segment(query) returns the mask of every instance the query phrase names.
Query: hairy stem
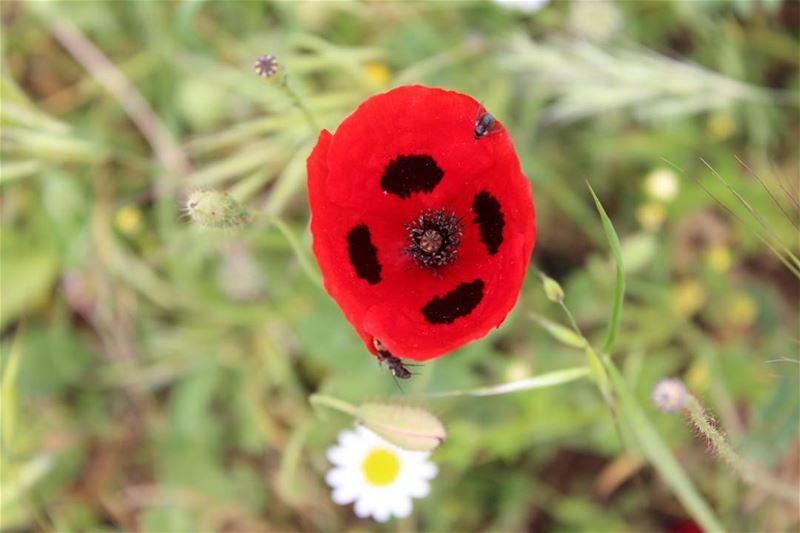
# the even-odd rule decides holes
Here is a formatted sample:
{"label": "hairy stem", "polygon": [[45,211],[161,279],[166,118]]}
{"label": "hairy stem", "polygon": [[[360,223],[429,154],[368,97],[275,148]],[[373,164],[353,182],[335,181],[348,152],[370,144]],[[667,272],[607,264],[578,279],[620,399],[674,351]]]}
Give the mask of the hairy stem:
{"label": "hairy stem", "polygon": [[285,73],[283,81],[279,86],[298,108],[302,112],[313,132],[315,134],[320,131],[319,125],[313,115],[300,96],[288,85],[288,77]]}
{"label": "hairy stem", "polygon": [[800,490],[795,486],[791,486],[772,476],[767,472],[744,461],[728,442],[724,433],[717,428],[714,420],[703,408],[697,399],[690,394],[686,400],[685,411],[689,420],[699,434],[705,438],[710,449],[730,466],[744,482],[761,487],[775,496],[800,506]]}

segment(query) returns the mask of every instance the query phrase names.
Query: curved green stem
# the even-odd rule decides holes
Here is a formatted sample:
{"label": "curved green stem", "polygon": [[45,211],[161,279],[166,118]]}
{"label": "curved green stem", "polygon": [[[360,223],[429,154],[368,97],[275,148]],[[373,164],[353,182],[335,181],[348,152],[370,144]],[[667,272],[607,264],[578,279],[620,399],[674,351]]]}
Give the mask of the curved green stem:
{"label": "curved green stem", "polygon": [[349,415],[356,417],[358,416],[358,410],[354,405],[339,399],[330,396],[319,394],[312,394],[309,398],[309,402],[314,406],[322,405]]}
{"label": "curved green stem", "polygon": [[297,258],[303,270],[312,282],[319,287],[323,287],[323,283],[321,277],[312,264],[305,252],[300,242],[292,232],[289,226],[279,217],[270,213],[262,211],[252,212],[252,216],[261,217],[268,223],[273,225],[284,235]]}

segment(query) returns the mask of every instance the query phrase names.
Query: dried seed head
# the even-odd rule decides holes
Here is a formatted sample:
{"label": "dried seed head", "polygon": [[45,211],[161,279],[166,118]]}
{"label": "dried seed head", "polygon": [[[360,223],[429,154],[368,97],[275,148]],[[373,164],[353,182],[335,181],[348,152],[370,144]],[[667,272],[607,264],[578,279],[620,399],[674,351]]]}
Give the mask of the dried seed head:
{"label": "dried seed head", "polygon": [[254,62],[254,70],[260,77],[269,78],[273,76],[278,72],[279,64],[277,58],[273,55],[262,55]]}
{"label": "dried seed head", "polygon": [[191,193],[188,198],[185,207],[185,211],[193,221],[203,227],[210,228],[220,228],[224,229],[241,227],[249,221],[249,215],[246,209],[225,192],[213,190],[199,190]]}
{"label": "dried seed head", "polygon": [[410,451],[430,451],[440,445],[446,437],[446,432],[441,422],[432,414],[420,408],[383,402],[369,402],[361,405],[358,410],[358,418],[360,423],[389,442],[403,449]]}

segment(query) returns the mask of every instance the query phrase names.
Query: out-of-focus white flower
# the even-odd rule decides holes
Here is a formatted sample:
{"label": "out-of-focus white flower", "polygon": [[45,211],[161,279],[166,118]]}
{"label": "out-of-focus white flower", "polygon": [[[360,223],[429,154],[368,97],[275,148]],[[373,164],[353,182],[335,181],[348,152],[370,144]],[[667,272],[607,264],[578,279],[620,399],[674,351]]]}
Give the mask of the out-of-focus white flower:
{"label": "out-of-focus white flower", "polygon": [[538,11],[547,5],[550,0],[493,0],[498,4],[511,9],[516,9],[530,13]]}
{"label": "out-of-focus white flower", "polygon": [[387,442],[366,428],[359,426],[354,431],[346,430],[340,433],[337,445],[328,448],[327,457],[335,467],[326,474],[326,482],[333,488],[332,499],[337,505],[346,505],[355,502],[354,509],[356,515],[361,518],[371,517],[380,522],[385,522],[391,517],[403,518],[409,516],[412,510],[412,498],[421,498],[427,495],[430,489],[429,483],[438,473],[437,467],[428,461],[429,453],[405,451]]}
{"label": "out-of-focus white flower", "polygon": [[669,203],[675,199],[678,193],[679,187],[679,178],[672,170],[664,168],[659,168],[651,172],[646,176],[644,185],[646,194],[651,198],[665,203]]}
{"label": "out-of-focus white flower", "polygon": [[623,27],[624,23],[623,14],[613,0],[573,0],[570,5],[570,10],[567,25],[574,32],[592,41],[603,42],[612,39]]}

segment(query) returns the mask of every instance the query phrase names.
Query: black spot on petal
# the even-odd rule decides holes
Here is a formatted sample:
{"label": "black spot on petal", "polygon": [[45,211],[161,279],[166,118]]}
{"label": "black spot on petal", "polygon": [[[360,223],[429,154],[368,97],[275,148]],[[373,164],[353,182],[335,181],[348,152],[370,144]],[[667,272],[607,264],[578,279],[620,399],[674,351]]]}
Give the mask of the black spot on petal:
{"label": "black spot on petal", "polygon": [[479,224],[480,234],[480,239],[486,247],[489,255],[495,255],[503,241],[503,231],[505,222],[500,203],[496,198],[486,191],[483,191],[474,197],[473,204],[473,211],[475,215],[473,222]]}
{"label": "black spot on petal", "polygon": [[381,280],[381,266],[378,260],[377,253],[377,249],[372,242],[369,227],[365,224],[361,224],[356,226],[348,232],[347,237],[348,251],[350,262],[355,269],[357,275],[371,284],[378,284]]}
{"label": "black spot on petal", "polygon": [[401,155],[394,159],[385,167],[381,182],[381,186],[383,190],[404,199],[417,192],[429,193],[436,187],[441,180],[444,173],[431,156],[425,155]]}
{"label": "black spot on petal", "polygon": [[458,318],[469,315],[478,305],[483,298],[484,282],[479,279],[469,282],[462,283],[454,289],[443,296],[436,296],[421,309],[426,321],[433,324],[450,324]]}

